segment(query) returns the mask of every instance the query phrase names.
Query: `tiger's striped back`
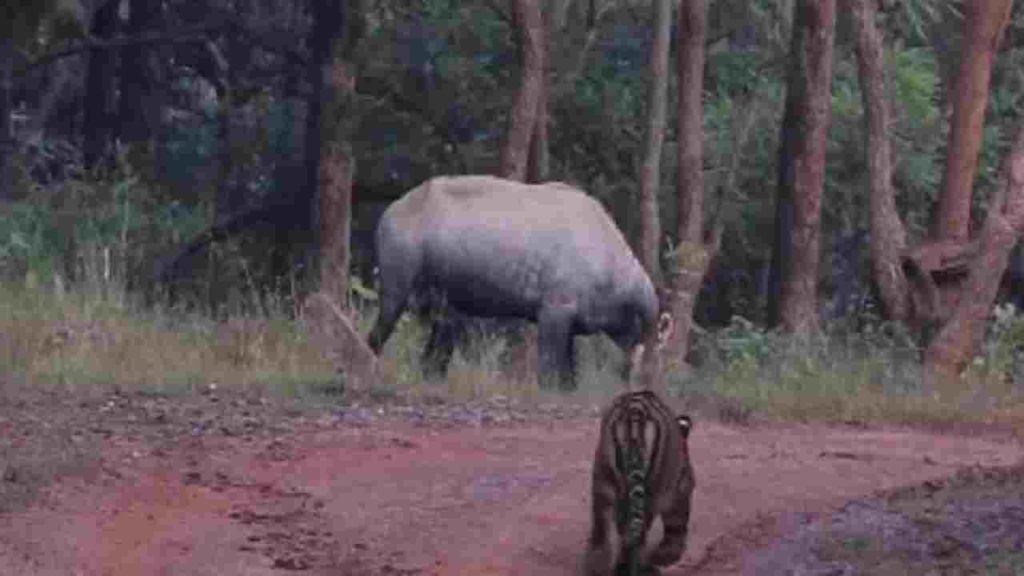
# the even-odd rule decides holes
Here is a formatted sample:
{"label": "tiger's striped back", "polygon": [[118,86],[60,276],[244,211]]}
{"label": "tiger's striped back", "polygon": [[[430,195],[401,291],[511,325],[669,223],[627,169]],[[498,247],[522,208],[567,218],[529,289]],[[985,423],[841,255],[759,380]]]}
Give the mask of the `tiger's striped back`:
{"label": "tiger's striped back", "polygon": [[[619,394],[603,415],[593,471],[593,528],[588,549],[587,574],[611,575],[617,567],[625,567],[631,575],[650,564],[667,565],[677,560],[685,543],[690,504],[694,483],[688,452],[688,436],[692,421],[686,416],[676,416],[658,395],[650,391],[636,391]],[[653,522],[659,519],[664,527],[664,536],[660,542],[646,542]]]}

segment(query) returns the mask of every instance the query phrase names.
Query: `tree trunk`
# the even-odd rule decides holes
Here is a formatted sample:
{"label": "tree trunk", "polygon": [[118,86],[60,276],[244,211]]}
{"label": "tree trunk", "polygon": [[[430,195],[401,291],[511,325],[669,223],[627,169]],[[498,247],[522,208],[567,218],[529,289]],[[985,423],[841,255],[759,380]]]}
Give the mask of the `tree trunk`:
{"label": "tree trunk", "polygon": [[835,0],[797,0],[794,6],[795,11],[791,52],[791,72],[788,82],[785,114],[781,128],[778,184],[772,268],[771,272],[768,317],[770,326],[780,325],[789,332],[804,332],[817,329],[816,295],[818,270],[820,205],[824,176],[825,157],[831,102],[831,75],[835,12]]}
{"label": "tree trunk", "polygon": [[315,92],[308,121],[307,146],[309,177],[315,176],[316,216],[319,250],[320,290],[305,301],[303,317],[314,338],[329,357],[333,357],[352,388],[364,389],[380,378],[376,357],[356,329],[348,309],[352,183],[356,167],[350,141],[356,125],[354,66],[352,60],[355,47],[362,35],[362,8],[360,0],[309,0],[315,23],[311,41]]}
{"label": "tree trunk", "polygon": [[933,224],[933,237],[937,239],[967,242],[969,235],[970,213],[973,181],[975,176],[982,139],[984,118],[988,95],[992,62],[1011,12],[1013,0],[968,0],[963,3],[965,14],[965,32],[960,66],[953,95],[953,112],[950,141],[947,149],[946,164],[940,198]]}
{"label": "tree trunk", "polygon": [[[115,63],[115,51],[102,48],[89,50],[89,62],[87,72],[83,127],[84,136],[83,155],[86,168],[93,168],[102,159],[109,157],[112,140],[111,130],[114,107],[114,93],[113,86]],[[112,37],[116,30],[120,0],[108,0],[95,11],[89,33],[94,37],[101,39]]]}
{"label": "tree trunk", "polygon": [[351,56],[360,28],[352,24],[361,15],[358,3],[333,0],[329,2],[314,1],[313,5],[318,7],[316,27],[320,27],[318,49],[320,101],[316,151],[318,157],[316,173],[317,199],[317,219],[319,246],[320,291],[338,303],[343,310],[348,305],[348,278],[350,255],[351,195],[355,165],[350,142],[355,123],[353,105],[355,90],[355,76],[352,69]]}
{"label": "tree trunk", "polygon": [[[652,11],[655,33],[651,48],[649,68],[647,121],[643,162],[640,168],[640,240],[639,259],[656,285],[660,283],[659,241],[661,233],[658,199],[658,192],[660,181],[660,167],[666,117],[669,55],[671,28],[671,2],[667,0],[653,0]],[[642,348],[638,348],[640,366],[638,378],[629,377],[628,385],[633,386],[634,382],[644,389],[664,390],[664,344],[658,330],[652,329],[644,335]]]}
{"label": "tree trunk", "polygon": [[873,278],[882,302],[885,315],[889,320],[906,321],[909,315],[909,288],[901,263],[901,257],[907,246],[906,230],[896,208],[892,180],[892,154],[889,136],[892,115],[887,76],[883,56],[883,42],[875,23],[876,9],[875,0],[847,0],[855,22],[856,34],[856,52],[866,128],[865,147],[868,165],[870,198],[870,247]]}
{"label": "tree trunk", "polygon": [[[160,105],[156,92],[156,82],[157,66],[153,46],[141,45],[121,48],[120,53],[121,62],[120,73],[120,137],[127,143],[145,143],[154,136],[159,121]],[[130,13],[126,31],[128,35],[137,36],[157,28],[160,20],[161,3],[156,0],[129,0]]]}
{"label": "tree trunk", "polygon": [[1018,131],[1013,147],[1004,161],[1003,180],[990,202],[987,216],[980,234],[980,246],[976,257],[972,259],[967,278],[961,289],[961,295],[951,317],[945,322],[925,352],[924,379],[926,390],[936,390],[938,385],[947,382],[954,382],[977,350],[984,334],[984,327],[998,291],[1001,278],[1005,272],[1009,256],[1017,240],[1024,231],[1024,125]]}
{"label": "tree trunk", "polygon": [[647,121],[645,136],[644,156],[639,176],[640,210],[640,260],[655,283],[660,280],[659,252],[661,232],[658,199],[661,159],[666,118],[669,55],[671,27],[671,2],[667,0],[656,0],[651,3],[655,34],[651,49],[649,69]]}
{"label": "tree trunk", "polygon": [[549,179],[550,165],[549,142],[548,134],[549,118],[548,108],[549,96],[549,66],[550,58],[548,53],[549,43],[548,16],[544,14],[542,21],[541,40],[538,51],[538,57],[540,72],[540,80],[537,92],[535,123],[531,135],[529,157],[527,172],[527,181],[533,183],[545,182]]}
{"label": "tree trunk", "polygon": [[11,94],[14,57],[13,43],[8,39],[0,39],[0,200],[6,200],[9,196],[8,188],[10,184],[8,170],[9,161],[15,149],[11,119]]}
{"label": "tree trunk", "polygon": [[665,346],[666,370],[684,366],[689,344],[693,308],[708,267],[712,251],[703,241],[703,204],[704,190],[703,167],[703,110],[702,103],[706,26],[706,0],[681,0],[679,8],[677,34],[677,73],[679,90],[678,119],[678,165],[677,182],[678,228],[677,232],[678,244],[671,260],[671,288],[669,307],[675,326]]}
{"label": "tree trunk", "polygon": [[513,22],[518,34],[518,42],[521,70],[521,84],[510,113],[506,140],[501,155],[500,173],[503,177],[523,181],[527,175],[527,166],[530,154],[530,144],[538,110],[538,100],[543,81],[543,21],[537,0],[510,0]]}
{"label": "tree trunk", "polygon": [[323,137],[319,173],[319,189],[320,291],[334,297],[344,310],[348,305],[348,285],[350,262],[351,202],[355,164],[350,142],[350,122],[347,116],[351,115],[351,100],[354,93],[354,80],[347,62],[336,56],[328,71],[330,76],[325,87],[325,103],[333,108],[333,115],[325,114],[322,129]]}

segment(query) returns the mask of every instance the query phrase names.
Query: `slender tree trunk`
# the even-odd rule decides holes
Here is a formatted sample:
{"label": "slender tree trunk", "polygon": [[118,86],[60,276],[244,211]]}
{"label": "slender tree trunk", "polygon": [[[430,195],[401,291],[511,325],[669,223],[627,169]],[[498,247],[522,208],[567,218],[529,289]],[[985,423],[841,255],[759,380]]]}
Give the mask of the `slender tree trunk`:
{"label": "slender tree trunk", "polygon": [[889,133],[892,117],[887,75],[884,63],[882,38],[875,24],[876,9],[875,0],[847,0],[855,22],[858,71],[866,124],[865,148],[867,156],[870,196],[871,243],[870,247],[873,278],[882,302],[886,318],[897,321],[906,321],[909,315],[909,286],[901,264],[901,257],[907,246],[906,230],[897,210],[892,182],[892,153]]}
{"label": "slender tree trunk", "polygon": [[992,62],[1011,12],[1013,0],[968,0],[962,3],[965,14],[965,33],[959,73],[957,77],[953,97],[953,113],[950,142],[947,151],[946,165],[941,192],[933,226],[933,236],[937,239],[967,242],[969,235],[970,213],[973,181],[977,169],[978,155],[981,146],[984,118],[988,97]]}
{"label": "slender tree trunk", "polygon": [[677,202],[678,208],[678,244],[671,260],[671,292],[669,300],[670,312],[676,326],[664,348],[667,358],[666,369],[683,366],[688,351],[693,308],[709,264],[712,251],[703,241],[703,208],[704,190],[703,167],[703,113],[702,100],[705,52],[706,20],[706,0],[680,0],[677,31],[677,73],[679,90]]}
{"label": "slender tree trunk", "polygon": [[658,196],[660,181],[660,170],[666,118],[669,54],[671,26],[671,0],[654,0],[652,6],[655,34],[651,49],[649,68],[647,120],[645,135],[644,157],[639,176],[641,222],[640,260],[653,281],[658,282],[660,278],[659,251],[659,240],[661,236]]}
{"label": "slender tree trunk", "polygon": [[9,161],[15,149],[11,119],[11,95],[14,54],[12,43],[9,39],[0,39],[0,200],[8,198],[9,177],[8,170]]}
{"label": "slender tree trunk", "polygon": [[549,98],[549,40],[548,17],[546,13],[542,18],[541,40],[538,51],[538,57],[540,72],[540,81],[537,93],[535,124],[531,135],[529,157],[527,172],[527,181],[533,183],[545,182],[549,179],[550,165],[549,142],[548,134],[549,122],[548,104]]}
{"label": "slender tree trunk", "polygon": [[[89,62],[87,72],[84,108],[84,163],[87,168],[93,168],[102,159],[108,157],[112,140],[111,130],[114,107],[114,94],[113,87],[115,60],[115,51],[108,49],[98,48],[89,51]],[[90,28],[91,35],[100,39],[112,37],[116,30],[120,0],[108,0],[95,11]]]}
{"label": "slender tree trunk", "polygon": [[977,351],[984,332],[984,327],[998,291],[1001,278],[1005,272],[1010,253],[1024,229],[1024,125],[1018,132],[1013,146],[1004,161],[1003,180],[990,202],[986,219],[980,234],[978,257],[973,260],[959,299],[951,317],[943,325],[926,350],[924,370],[926,389],[935,391],[938,384],[956,381],[961,371]]}
{"label": "slender tree trunk", "polygon": [[817,329],[816,293],[818,272],[820,204],[823,185],[827,132],[830,117],[832,60],[835,12],[835,0],[797,0],[794,6],[795,11],[791,52],[791,72],[788,82],[785,114],[781,129],[778,190],[768,315],[770,325],[781,325],[789,332],[804,332]]}
{"label": "slender tree trunk", "polygon": [[518,41],[521,69],[521,84],[510,113],[506,140],[501,155],[500,173],[503,177],[523,181],[527,175],[527,165],[529,160],[531,136],[535,127],[538,108],[538,101],[543,82],[543,20],[537,0],[510,0],[513,22],[518,34]]}
{"label": "slender tree trunk", "polygon": [[[671,0],[653,0],[652,11],[655,33],[651,48],[649,68],[647,121],[643,162],[640,168],[640,260],[655,284],[660,284],[659,240],[661,233],[658,199],[658,192],[660,181],[660,167],[666,119],[669,53],[671,28]],[[628,385],[636,384],[645,389],[664,390],[664,343],[659,330],[651,329],[644,335],[642,347],[632,353],[633,365],[639,351],[639,377],[630,375]]]}

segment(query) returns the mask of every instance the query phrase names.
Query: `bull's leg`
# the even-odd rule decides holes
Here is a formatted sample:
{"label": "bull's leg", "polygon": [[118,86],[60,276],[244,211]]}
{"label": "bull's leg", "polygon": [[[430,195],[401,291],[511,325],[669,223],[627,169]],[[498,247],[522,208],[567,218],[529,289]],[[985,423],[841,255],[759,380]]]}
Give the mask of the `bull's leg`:
{"label": "bull's leg", "polygon": [[376,355],[380,355],[381,349],[394,330],[394,326],[403,312],[406,312],[406,298],[381,298],[381,309],[377,316],[377,321],[374,325],[374,329],[370,331],[370,336],[367,338],[370,344],[370,348]]}
{"label": "bull's leg", "polygon": [[538,323],[538,379],[542,389],[552,389],[557,384],[560,389],[571,390],[574,386],[572,354],[572,327],[573,317],[570,311],[560,307],[550,307],[541,313]]}
{"label": "bull's leg", "polygon": [[444,377],[453,354],[458,327],[455,320],[447,315],[442,315],[435,318],[421,361],[425,375],[429,377]]}
{"label": "bull's leg", "polygon": [[563,362],[559,369],[560,383],[562,391],[572,391],[577,388],[576,375],[577,356],[576,351],[574,335],[570,329],[566,342],[565,352],[563,356]]}
{"label": "bull's leg", "polygon": [[381,305],[376,322],[368,337],[368,343],[373,352],[378,355],[393,331],[398,320],[406,308],[412,284],[411,280],[405,280],[392,287],[381,287]]}

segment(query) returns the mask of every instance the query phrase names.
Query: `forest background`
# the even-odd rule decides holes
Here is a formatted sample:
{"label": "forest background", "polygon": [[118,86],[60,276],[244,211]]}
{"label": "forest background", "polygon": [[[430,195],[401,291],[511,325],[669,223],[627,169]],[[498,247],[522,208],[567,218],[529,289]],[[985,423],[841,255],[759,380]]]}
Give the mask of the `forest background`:
{"label": "forest background", "polygon": [[[430,176],[486,172],[529,181],[560,180],[578,185],[605,204],[677,312],[677,334],[663,366],[667,386],[739,419],[753,412],[808,419],[1019,420],[1024,413],[1024,319],[1016,309],[1024,295],[1024,254],[1014,246],[1021,228],[1024,170],[1018,132],[1024,107],[1024,8],[1007,1],[904,0],[649,2],[622,0],[325,1],[277,0],[6,0],[0,16],[0,361],[5,383],[139,386],[173,392],[219,383],[270,388],[319,398],[345,389],[338,362],[299,320],[309,294],[330,294],[364,335],[374,315],[373,227],[387,204]],[[387,352],[373,394],[536,395],[525,345],[485,326],[442,383],[422,383],[417,357],[428,328],[411,317]],[[615,390],[611,345],[599,339],[584,349],[582,390]]]}

